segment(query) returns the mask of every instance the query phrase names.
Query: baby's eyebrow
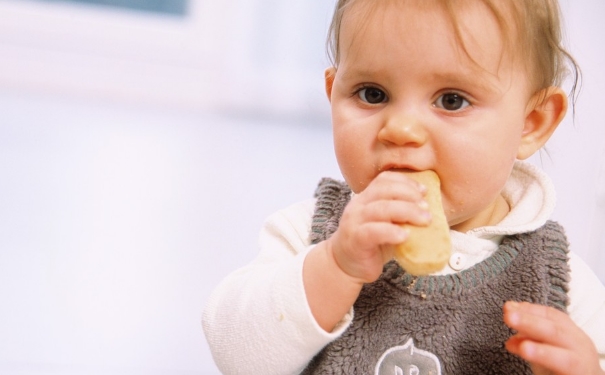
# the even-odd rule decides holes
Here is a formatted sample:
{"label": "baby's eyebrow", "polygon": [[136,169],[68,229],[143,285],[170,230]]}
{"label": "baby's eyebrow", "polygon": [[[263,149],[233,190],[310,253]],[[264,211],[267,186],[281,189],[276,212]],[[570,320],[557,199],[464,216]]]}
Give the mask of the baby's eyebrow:
{"label": "baby's eyebrow", "polygon": [[363,80],[365,79],[370,80],[378,76],[383,76],[389,72],[386,70],[378,70],[362,69],[364,70],[356,69],[345,69],[342,75],[342,79],[347,80],[351,79],[358,80]]}
{"label": "baby's eyebrow", "polygon": [[443,82],[454,87],[467,87],[471,86],[483,92],[489,92],[498,89],[495,81],[499,78],[494,75],[490,74],[486,71],[478,71],[474,70],[471,72],[463,72],[459,71],[453,72],[435,72],[429,75],[427,79],[433,82]]}
{"label": "baby's eyebrow", "polygon": [[[467,90],[471,89],[476,92],[482,92],[486,94],[496,93],[500,91],[498,83],[500,77],[485,70],[477,69],[458,69],[454,66],[451,70],[430,71],[425,73],[422,79],[428,84],[433,84],[438,83],[442,86],[446,86],[453,89],[457,88]],[[378,68],[374,69],[366,67],[343,68],[341,79],[345,81],[366,81],[370,82],[387,77],[393,74],[393,70]]]}

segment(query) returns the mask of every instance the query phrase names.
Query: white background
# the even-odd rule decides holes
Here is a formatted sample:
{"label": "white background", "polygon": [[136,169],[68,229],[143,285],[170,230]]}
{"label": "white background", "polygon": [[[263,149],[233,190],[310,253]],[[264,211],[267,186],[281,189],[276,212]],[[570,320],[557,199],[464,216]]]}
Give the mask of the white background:
{"label": "white background", "polygon": [[[217,374],[199,325],[201,312],[211,290],[229,272],[251,260],[256,252],[256,236],[263,219],[275,210],[310,196],[321,176],[340,177],[333,155],[328,109],[323,90],[324,40],[333,0],[270,0],[192,1],[191,14],[186,19],[87,6],[1,0],[0,13],[0,374]],[[569,115],[548,146],[549,154],[533,160],[551,173],[560,197],[555,217],[566,226],[574,250],[605,280],[605,124],[602,99],[605,86],[605,2],[599,0],[563,1],[570,47],[584,70],[584,82],[574,123]]]}

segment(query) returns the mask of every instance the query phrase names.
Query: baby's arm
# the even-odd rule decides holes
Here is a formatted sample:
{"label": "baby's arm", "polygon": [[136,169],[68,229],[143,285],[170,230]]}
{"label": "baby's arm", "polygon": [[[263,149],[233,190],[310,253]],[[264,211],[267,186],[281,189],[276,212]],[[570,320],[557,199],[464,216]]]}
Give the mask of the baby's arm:
{"label": "baby's arm", "polygon": [[[408,202],[415,199],[423,200],[417,184],[406,177],[391,173],[383,173],[373,188],[368,187],[364,192],[354,197],[347,207],[337,231],[330,240],[313,247],[307,243],[313,211],[313,205],[294,205],[271,216],[262,229],[260,239],[261,251],[253,263],[232,273],[215,289],[204,310],[203,327],[216,364],[223,374],[299,374],[317,352],[343,333],[351,319],[349,312],[359,290],[353,289],[347,301],[347,287],[360,287],[364,280],[369,282],[380,275],[384,261],[391,258],[387,249],[384,257],[378,256],[370,272],[363,267],[359,268],[366,276],[352,272],[348,251],[363,250],[368,254],[382,253],[383,245],[368,249],[367,242],[387,243],[375,237],[382,235],[380,227],[389,226],[399,232],[399,227],[392,224],[373,224],[377,217],[383,217],[393,204],[379,200],[396,200],[403,195],[403,211],[412,211],[421,216],[424,210]],[[405,186],[402,194],[396,186],[393,182],[402,181]],[[405,213],[400,219],[397,213],[393,218],[402,222],[409,221]],[[394,204],[401,210],[401,202]],[[396,243],[403,237],[396,237]]]}
{"label": "baby's arm", "polygon": [[518,332],[506,342],[506,349],[531,363],[534,374],[581,375],[605,375],[599,364],[599,355],[594,344],[588,335],[574,323],[568,315],[554,308],[525,302],[507,302],[504,307],[504,321],[511,328]]}
{"label": "baby's arm", "polygon": [[308,307],[302,280],[303,263],[310,247],[308,241],[314,205],[313,199],[290,206],[275,213],[266,220],[261,230],[259,238],[260,252],[252,263],[231,273],[214,290],[204,309],[202,322],[205,335],[217,366],[224,375],[241,374],[298,374],[321,348],[339,336],[346,327],[327,333],[317,325]]}
{"label": "baby's arm", "polygon": [[364,191],[354,197],[345,208],[337,230],[329,239],[321,243],[308,254],[304,264],[303,277],[307,299],[311,310],[318,324],[328,332],[332,331],[352,307],[360,292],[363,284],[375,281],[381,274],[385,263],[393,258],[393,246],[406,240],[407,232],[395,223],[411,223],[417,225],[426,225],[431,220],[427,205],[423,198],[423,187],[402,173],[392,172],[385,172],[376,177]]}

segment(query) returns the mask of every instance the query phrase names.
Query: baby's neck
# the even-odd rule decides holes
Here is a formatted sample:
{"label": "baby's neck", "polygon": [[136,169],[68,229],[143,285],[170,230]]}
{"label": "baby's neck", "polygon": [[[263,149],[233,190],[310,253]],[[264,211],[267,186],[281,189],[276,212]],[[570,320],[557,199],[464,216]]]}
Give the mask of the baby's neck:
{"label": "baby's neck", "polygon": [[451,227],[451,229],[464,233],[468,231],[479,227],[496,225],[504,219],[510,211],[510,206],[504,197],[500,193],[495,201],[488,209],[481,212],[474,217],[473,218]]}

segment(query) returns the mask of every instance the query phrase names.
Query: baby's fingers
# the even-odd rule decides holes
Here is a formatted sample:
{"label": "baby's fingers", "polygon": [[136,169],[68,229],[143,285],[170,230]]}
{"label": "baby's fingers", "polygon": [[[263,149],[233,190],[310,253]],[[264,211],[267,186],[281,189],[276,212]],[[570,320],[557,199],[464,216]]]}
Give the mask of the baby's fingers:
{"label": "baby's fingers", "polygon": [[352,237],[353,242],[357,244],[357,249],[367,249],[372,252],[374,248],[381,245],[394,244],[400,243],[405,241],[409,235],[408,231],[400,226],[389,223],[377,222],[370,222],[359,227],[357,231]]}
{"label": "baby's fingers", "polygon": [[367,204],[361,208],[361,221],[366,222],[404,223],[408,223],[416,225],[426,225],[431,221],[431,216],[426,201],[424,206],[413,202],[380,200]]}
{"label": "baby's fingers", "polygon": [[579,330],[571,320],[568,315],[551,307],[523,302],[507,302],[504,307],[504,322],[511,328],[516,330],[524,336],[533,340],[543,342],[562,347],[567,347],[572,343],[576,343],[574,338],[581,334]]}
{"label": "baby's fingers", "polygon": [[512,336],[506,343],[506,349],[510,352],[517,355],[531,363],[535,370],[537,366],[550,371],[543,371],[543,373],[566,374],[590,374],[586,369],[581,369],[588,364],[575,353],[566,349],[529,340],[525,338],[517,336]]}
{"label": "baby's fingers", "polygon": [[518,355],[532,364],[534,368],[546,369],[556,374],[602,374],[600,368],[596,349],[590,338],[575,324],[567,314],[551,307],[527,303],[507,302],[504,307],[504,320],[507,325],[518,332],[506,342],[506,349],[512,353]]}
{"label": "baby's fingers", "polygon": [[367,202],[384,199],[389,200],[397,200],[418,201],[422,200],[426,192],[426,188],[417,182],[402,173],[390,172],[383,172],[376,177],[372,182],[364,191],[357,195],[357,198]]}

